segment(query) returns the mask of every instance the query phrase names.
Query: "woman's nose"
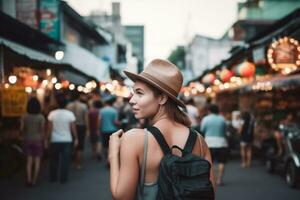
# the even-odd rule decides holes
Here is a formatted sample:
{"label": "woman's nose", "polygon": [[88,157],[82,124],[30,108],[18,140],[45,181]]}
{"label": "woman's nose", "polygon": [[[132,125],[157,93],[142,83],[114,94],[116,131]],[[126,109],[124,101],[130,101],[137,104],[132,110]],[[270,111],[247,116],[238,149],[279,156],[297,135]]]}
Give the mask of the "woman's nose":
{"label": "woman's nose", "polygon": [[134,99],[134,94],[130,97],[129,104],[132,106],[136,103]]}

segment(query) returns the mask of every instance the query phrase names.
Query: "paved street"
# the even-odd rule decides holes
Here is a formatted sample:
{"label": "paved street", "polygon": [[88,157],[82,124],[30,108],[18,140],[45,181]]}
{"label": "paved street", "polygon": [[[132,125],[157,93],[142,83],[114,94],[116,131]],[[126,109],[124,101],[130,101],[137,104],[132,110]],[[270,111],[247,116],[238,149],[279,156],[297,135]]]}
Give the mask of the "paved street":
{"label": "paved street", "polygon": [[268,174],[260,163],[255,162],[253,168],[241,169],[238,161],[232,161],[228,163],[227,167],[224,182],[226,184],[218,189],[216,199],[225,200],[233,199],[240,200],[240,199],[245,200],[300,200],[300,189],[290,189],[286,184],[283,177],[279,175]]}
{"label": "paved street", "polygon": [[[101,163],[86,158],[86,165],[84,170],[78,171],[72,168],[70,176],[70,180],[67,184],[63,185],[56,183],[50,183],[46,180],[47,174],[44,169],[39,185],[33,188],[26,188],[24,185],[24,181],[21,180],[20,174],[9,180],[1,180],[0,184],[1,192],[1,200],[36,200],[40,199],[47,200],[97,200],[95,199],[107,200],[111,199],[109,192],[108,180],[108,169]],[[267,174],[261,164],[256,162],[252,168],[246,169],[241,169],[237,160],[233,160],[228,163],[225,178],[225,185],[219,188],[217,192],[216,199],[225,200],[229,199],[258,200],[300,200],[300,189],[291,189],[286,185],[282,176],[278,175],[273,175]]]}
{"label": "paved street", "polygon": [[109,191],[109,176],[108,169],[104,166],[103,162],[101,163],[95,160],[91,160],[88,158],[86,158],[86,163],[85,168],[81,171],[77,171],[73,165],[69,177],[69,182],[63,185],[59,183],[50,183],[48,180],[48,170],[43,170],[40,182],[37,186],[33,188],[29,188],[25,187],[25,179],[20,178],[24,175],[18,174],[18,176],[8,180],[1,180],[0,185],[0,200],[36,200],[40,199],[47,200],[93,200],[100,199],[107,200],[111,199]]}

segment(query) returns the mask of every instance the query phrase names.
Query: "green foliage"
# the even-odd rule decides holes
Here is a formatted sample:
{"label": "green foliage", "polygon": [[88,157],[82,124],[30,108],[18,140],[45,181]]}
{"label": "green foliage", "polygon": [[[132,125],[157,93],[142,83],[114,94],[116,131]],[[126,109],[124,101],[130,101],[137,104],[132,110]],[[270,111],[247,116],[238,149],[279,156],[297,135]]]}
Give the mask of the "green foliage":
{"label": "green foliage", "polygon": [[181,70],[185,69],[185,50],[183,46],[179,46],[174,50],[173,50],[168,58],[168,60],[177,65]]}

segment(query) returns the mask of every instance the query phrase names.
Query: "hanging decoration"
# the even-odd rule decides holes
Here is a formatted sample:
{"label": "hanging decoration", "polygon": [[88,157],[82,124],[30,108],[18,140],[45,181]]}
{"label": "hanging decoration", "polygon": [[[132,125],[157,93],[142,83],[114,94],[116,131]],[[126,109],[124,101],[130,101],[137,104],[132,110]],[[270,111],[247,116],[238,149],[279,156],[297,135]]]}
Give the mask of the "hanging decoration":
{"label": "hanging decoration", "polygon": [[236,75],[244,77],[249,77],[247,78],[254,76],[256,69],[254,64],[250,62],[246,61],[237,66],[236,71]]}
{"label": "hanging decoration", "polygon": [[273,69],[283,74],[288,74],[298,69],[300,65],[300,46],[298,41],[293,38],[289,37],[283,37],[273,42],[269,47],[267,51],[267,56],[268,62]]}
{"label": "hanging decoration", "polygon": [[202,78],[202,82],[207,85],[213,84],[213,83],[216,78],[216,77],[213,73],[209,73],[207,74]]}
{"label": "hanging decoration", "polygon": [[67,89],[69,87],[70,83],[68,80],[63,80],[61,83],[62,88]]}
{"label": "hanging decoration", "polygon": [[226,82],[230,81],[230,79],[233,75],[233,73],[231,71],[227,69],[223,69],[220,73],[220,78],[222,82]]}

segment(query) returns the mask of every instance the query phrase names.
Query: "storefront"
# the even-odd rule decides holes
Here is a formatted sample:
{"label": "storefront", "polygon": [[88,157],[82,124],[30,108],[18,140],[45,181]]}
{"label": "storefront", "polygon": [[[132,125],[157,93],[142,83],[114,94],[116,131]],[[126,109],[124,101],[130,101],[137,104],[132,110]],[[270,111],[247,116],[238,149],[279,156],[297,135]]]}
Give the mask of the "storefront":
{"label": "storefront", "polygon": [[89,92],[92,88],[97,87],[97,79],[88,75],[66,62],[61,61],[65,49],[65,45],[58,41],[52,39],[40,32],[0,12],[1,25],[0,34],[0,126],[0,140],[4,138],[14,138],[18,133],[20,116],[25,113],[28,96],[37,96],[42,104],[44,114],[46,115],[53,105],[53,97],[55,93],[70,91],[76,89],[85,92]]}
{"label": "storefront", "polygon": [[300,116],[300,105],[299,101],[300,97],[300,42],[300,9],[297,9],[289,15],[278,21],[272,26],[264,32],[260,33],[253,38],[249,40],[242,46],[231,49],[231,57],[222,61],[219,65],[203,74],[199,78],[199,82],[190,83],[184,92],[188,95],[204,95],[213,99],[212,101],[219,105],[222,113],[226,116],[230,115],[234,110],[243,111],[249,111],[255,116],[257,123],[256,140],[260,141],[273,133],[274,129],[277,129],[280,122],[287,114],[293,114],[295,122],[299,122]]}

